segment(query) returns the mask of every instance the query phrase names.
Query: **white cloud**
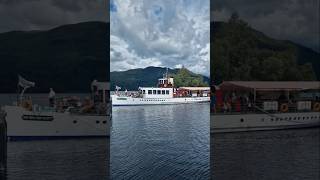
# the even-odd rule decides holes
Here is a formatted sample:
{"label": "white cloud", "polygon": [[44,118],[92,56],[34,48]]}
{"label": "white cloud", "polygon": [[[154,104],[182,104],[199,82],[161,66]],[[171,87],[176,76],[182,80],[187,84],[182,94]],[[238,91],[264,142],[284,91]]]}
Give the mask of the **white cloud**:
{"label": "white cloud", "polygon": [[209,75],[209,61],[210,21],[209,0],[201,0],[197,1],[187,0],[152,0],[114,0],[112,6],[115,7],[111,11],[111,45],[110,49],[111,57],[111,71],[120,71],[135,68],[141,68],[149,66],[159,66],[172,68],[183,66],[197,73]]}

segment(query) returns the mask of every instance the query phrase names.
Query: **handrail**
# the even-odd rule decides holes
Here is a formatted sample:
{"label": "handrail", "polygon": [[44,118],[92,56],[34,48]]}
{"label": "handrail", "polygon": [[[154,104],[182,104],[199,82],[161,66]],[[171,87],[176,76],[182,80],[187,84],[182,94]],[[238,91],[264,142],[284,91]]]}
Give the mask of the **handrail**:
{"label": "handrail", "polygon": [[[266,113],[270,114],[279,113],[302,112],[317,112],[317,110],[314,110],[314,105],[318,103],[320,103],[319,101],[306,101],[310,104],[304,108],[300,106],[298,106],[298,102],[292,103],[284,102],[272,101],[276,104],[272,104],[275,106],[270,105],[272,106],[268,108],[267,109],[264,103],[266,102],[270,102],[271,101],[266,101],[265,102],[247,103],[242,103],[244,104],[238,103],[239,102],[233,103],[215,104],[215,107],[211,107],[211,113],[217,113],[232,114],[253,113]],[[284,109],[282,109],[281,105],[284,105]],[[304,101],[299,101],[302,102],[306,102]]]}

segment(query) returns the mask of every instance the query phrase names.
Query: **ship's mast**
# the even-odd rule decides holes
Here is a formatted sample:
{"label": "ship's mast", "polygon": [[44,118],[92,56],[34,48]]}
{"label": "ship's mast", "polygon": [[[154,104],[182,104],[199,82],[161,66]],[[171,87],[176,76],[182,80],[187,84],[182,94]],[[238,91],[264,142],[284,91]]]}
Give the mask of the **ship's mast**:
{"label": "ship's mast", "polygon": [[168,81],[168,66],[166,69],[166,78]]}

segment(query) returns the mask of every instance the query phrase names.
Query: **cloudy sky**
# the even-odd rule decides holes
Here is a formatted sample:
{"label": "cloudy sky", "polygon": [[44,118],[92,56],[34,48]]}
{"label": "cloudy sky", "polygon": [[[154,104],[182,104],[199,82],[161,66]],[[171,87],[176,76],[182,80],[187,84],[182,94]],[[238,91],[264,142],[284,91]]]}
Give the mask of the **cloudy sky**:
{"label": "cloudy sky", "polygon": [[16,30],[44,30],[66,24],[70,24],[89,21],[107,21],[108,17],[108,7],[109,3],[105,0],[0,0],[0,32],[6,32]]}
{"label": "cloudy sky", "polygon": [[210,9],[209,0],[123,0],[111,0],[110,9],[111,35],[110,42],[111,71],[120,71],[137,68],[142,68],[150,66],[157,66],[173,68],[178,68],[183,66],[194,72],[206,75],[209,75],[209,48],[210,40],[209,36],[210,30]]}
{"label": "cloudy sky", "polygon": [[320,52],[319,48],[320,34],[319,36],[320,27],[319,23],[320,23],[319,15],[320,9],[319,0],[247,0],[211,0],[211,11],[212,19],[216,21],[226,21],[230,16],[232,12],[238,12],[239,16],[250,24],[254,28],[261,31],[274,38],[287,40],[291,40]]}

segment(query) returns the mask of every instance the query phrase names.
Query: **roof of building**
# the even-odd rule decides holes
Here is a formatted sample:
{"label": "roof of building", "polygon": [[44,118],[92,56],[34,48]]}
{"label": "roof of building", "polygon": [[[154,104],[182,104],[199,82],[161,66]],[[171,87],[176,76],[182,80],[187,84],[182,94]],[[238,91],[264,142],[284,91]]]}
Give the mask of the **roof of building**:
{"label": "roof of building", "polygon": [[205,91],[209,91],[210,89],[210,87],[180,87],[180,89],[184,89],[194,91],[192,90],[196,91],[201,90]]}

